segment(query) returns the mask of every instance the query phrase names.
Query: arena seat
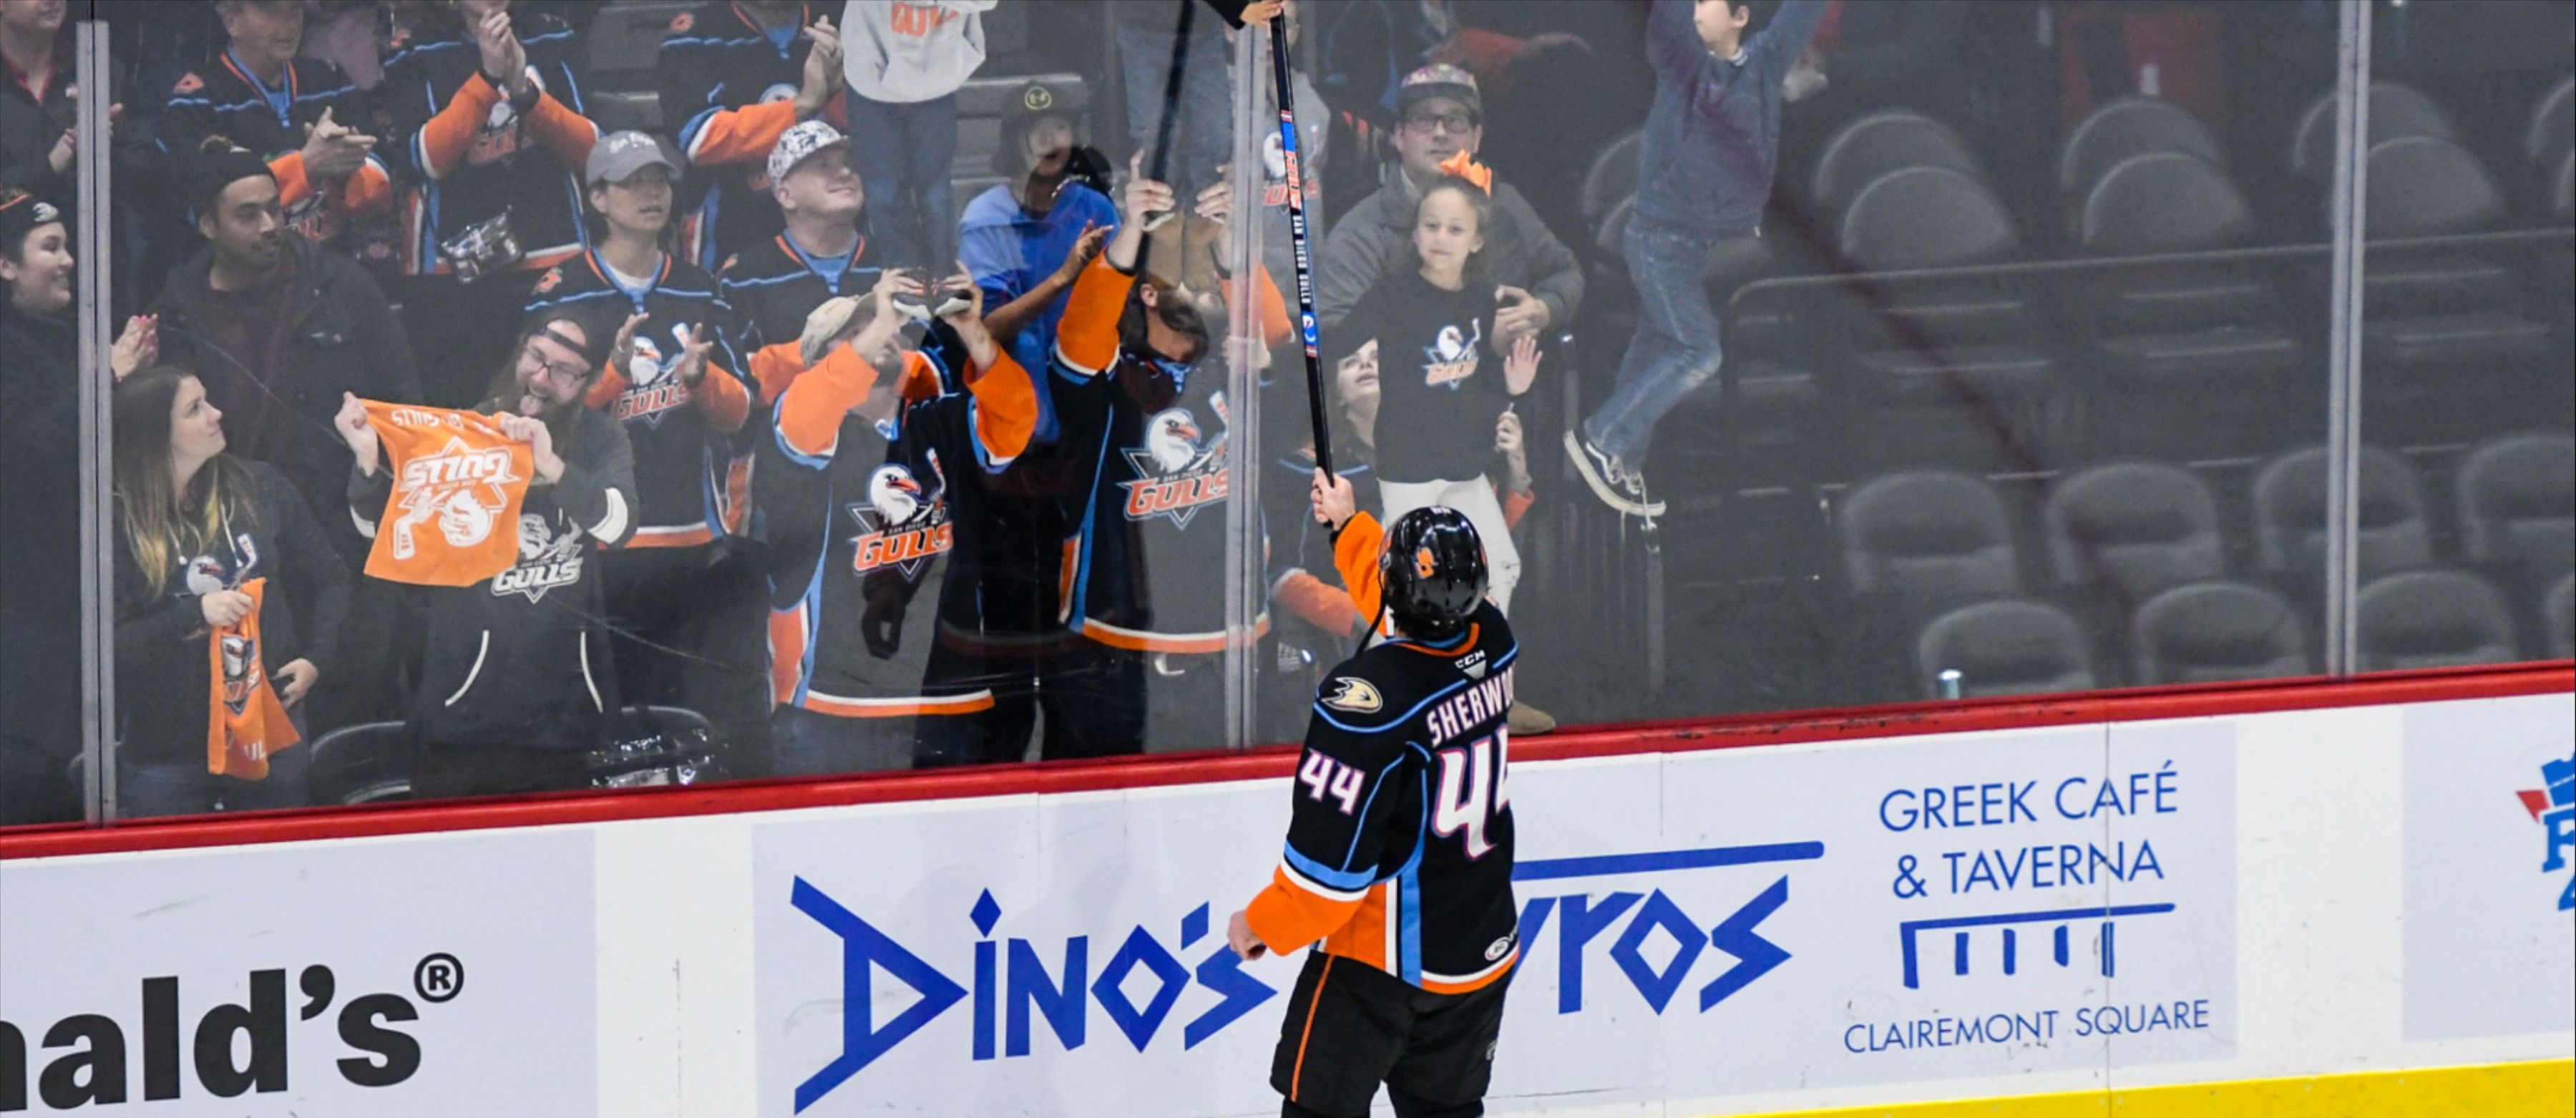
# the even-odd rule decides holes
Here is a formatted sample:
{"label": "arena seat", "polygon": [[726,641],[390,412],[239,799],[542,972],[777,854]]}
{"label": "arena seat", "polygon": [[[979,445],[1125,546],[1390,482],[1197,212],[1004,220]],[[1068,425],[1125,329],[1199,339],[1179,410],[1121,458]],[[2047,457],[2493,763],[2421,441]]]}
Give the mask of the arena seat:
{"label": "arena seat", "polygon": [[[2311,447],[2279,456],[2256,474],[2252,491],[2257,570],[2303,588],[2323,578],[2327,506],[2327,454],[2323,447]],[[2435,560],[2422,483],[2414,467],[2393,451],[2366,446],[2360,456],[2357,578],[2366,579],[2397,570],[2431,565]]]}
{"label": "arena seat", "polygon": [[[2431,137],[2453,142],[2459,135],[2451,116],[2429,97],[2414,88],[2395,83],[2375,81],[2369,86],[2368,123],[2368,145],[2373,148],[2388,140],[2406,137]],[[2287,158],[2292,172],[2305,179],[2321,181],[2333,174],[2335,143],[2335,91],[2330,89],[2318,95],[2304,112],[2295,128]]]}
{"label": "arena seat", "polygon": [[[2402,438],[2437,440],[2516,426],[2513,414],[2533,404],[2550,347],[2550,327],[2521,313],[2526,285],[2505,259],[2485,250],[2419,247],[2371,252],[2364,273],[2363,360],[2375,384],[2365,403]],[[2403,238],[2440,238],[2490,231],[2505,225],[2508,210],[2496,180],[2468,152],[2446,138],[2413,136],[2379,142],[2370,150],[2367,187],[2368,229],[2373,242]]]}
{"label": "arena seat", "polygon": [[1637,181],[1637,162],[1643,134],[1640,129],[1615,139],[1594,158],[1580,188],[1579,209],[1588,230],[1600,231],[1614,208],[1634,194]]}
{"label": "arena seat", "polygon": [[2106,171],[2135,156],[2158,153],[2177,153],[2197,157],[2213,165],[2224,166],[2227,158],[2218,140],[2198,118],[2172,102],[2152,95],[2128,95],[2111,100],[2091,112],[2070,132],[2061,149],[2058,168],[2059,188],[2073,197],[2083,198]]}
{"label": "arena seat", "polygon": [[2175,585],[2224,578],[2228,568],[2216,499],[2201,478],[2174,465],[2148,462],[2123,462],[2093,467],[2063,479],[2049,494],[2042,508],[2043,544],[2051,577],[2061,588],[2106,603],[2123,616],[2154,594]]}
{"label": "arena seat", "polygon": [[2518,659],[2514,628],[2504,597],[2488,582],[2464,571],[2436,569],[2394,573],[2371,581],[2357,592],[2354,621],[2358,671],[2387,671],[2509,662]]}
{"label": "arena seat", "polygon": [[2203,582],[2168,589],[2140,607],[2132,629],[2134,654],[2142,684],[2169,684],[2256,680],[2314,674],[2315,665],[2299,615],[2277,592],[2238,582]]}
{"label": "arena seat", "polygon": [[1892,172],[1915,167],[1942,168],[1958,172],[1982,183],[1988,180],[1985,168],[1968,142],[1949,126],[1910,110],[1889,109],[1863,115],[1842,125],[1824,142],[1811,178],[1810,201],[1828,221],[1841,215],[1863,190]]}
{"label": "arena seat", "polygon": [[1962,698],[2061,693],[2094,689],[2102,685],[2085,631],[2069,614],[2055,606],[2025,599],[2005,599],[1971,604],[1947,612],[1926,625],[1917,639],[1916,658],[1924,698],[1942,698],[1940,674],[1947,669],[1959,672]]}
{"label": "arena seat", "polygon": [[2461,458],[2454,480],[2462,559],[2509,578],[2527,594],[2576,569],[2576,438],[2554,432],[2503,436],[2477,446]]}
{"label": "arena seat", "polygon": [[2552,170],[2576,150],[2576,76],[2569,76],[2550,87],[2536,103],[2526,128],[2522,147],[2523,155],[2530,166],[2543,172]]}
{"label": "arena seat", "polygon": [[[2021,449],[2040,438],[2045,407],[2057,384],[2056,360],[2037,345],[2038,326],[2029,298],[2012,284],[1983,278],[1936,277],[1856,284],[1842,288],[1854,399],[1865,419],[1861,442],[1882,465],[1937,461],[2005,469],[2030,467]],[[2012,218],[1992,192],[1969,174],[1940,167],[1912,167],[1887,173],[1858,193],[1838,224],[1838,246],[1851,265],[1867,272],[1936,271],[1997,262],[2016,254],[2021,241]]]}
{"label": "arena seat", "polygon": [[1982,478],[1961,471],[1911,470],[1879,476],[1844,495],[1836,517],[1849,587],[1855,594],[1888,600],[1909,623],[1973,601],[2020,594],[2023,586],[2009,517],[2002,496]]}
{"label": "arena seat", "polygon": [[[2101,403],[2093,441],[2127,452],[2181,458],[2227,455],[2268,443],[2288,386],[2305,359],[2301,345],[2279,325],[2282,315],[2272,286],[2243,266],[2180,264],[2089,277],[2077,287],[2077,305]],[[2077,222],[2079,245],[2087,254],[2104,257],[2183,254],[2237,247],[2251,239],[2255,226],[2252,210],[2221,168],[2194,155],[2161,151],[2133,156],[2103,172],[2084,197]]]}
{"label": "arena seat", "polygon": [[2542,606],[2542,619],[2545,632],[2545,654],[2551,658],[2562,659],[2576,657],[2576,573],[2561,580],[2544,595]]}

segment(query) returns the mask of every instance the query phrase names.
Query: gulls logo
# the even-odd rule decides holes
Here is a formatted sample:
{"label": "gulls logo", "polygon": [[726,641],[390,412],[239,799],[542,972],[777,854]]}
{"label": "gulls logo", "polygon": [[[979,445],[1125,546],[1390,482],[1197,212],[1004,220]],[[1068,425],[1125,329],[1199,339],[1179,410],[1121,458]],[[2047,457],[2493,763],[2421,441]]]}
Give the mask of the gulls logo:
{"label": "gulls logo", "polygon": [[449,546],[461,549],[476,546],[488,539],[508,501],[507,485],[524,480],[512,473],[510,452],[503,447],[469,448],[461,438],[453,437],[438,453],[417,457],[405,463],[399,487],[402,516],[394,525],[393,557],[405,561],[419,553],[418,530],[432,523]]}
{"label": "gulls logo", "polygon": [[1324,705],[1337,709],[1359,713],[1378,712],[1383,706],[1383,696],[1373,685],[1361,679],[1345,677],[1334,681],[1337,686],[1336,693],[1324,699]]}
{"label": "gulls logo", "polygon": [[[1176,525],[1185,529],[1202,506],[1225,499],[1229,487],[1225,432],[1206,436],[1187,409],[1175,407],[1159,412],[1147,420],[1143,447],[1124,451],[1139,479],[1122,483],[1127,492],[1125,515],[1133,522],[1159,516],[1168,517]],[[1210,404],[1222,421],[1225,414],[1221,396]]]}
{"label": "gulls logo", "polygon": [[185,565],[183,580],[189,594],[201,596],[237,587],[256,573],[259,563],[259,555],[255,539],[248,532],[234,536],[231,561],[212,553],[192,557]]}
{"label": "gulls logo", "polygon": [[621,422],[640,419],[649,427],[658,428],[671,412],[691,402],[694,392],[676,376],[676,368],[689,343],[687,326],[673,325],[671,332],[676,347],[667,359],[655,339],[639,332],[633,341],[633,354],[625,371],[630,384],[618,397],[612,414]]}
{"label": "gulls logo", "polygon": [[523,512],[518,525],[518,563],[493,579],[492,594],[498,598],[517,592],[533,604],[541,600],[550,589],[575,583],[581,578],[585,560],[583,536],[578,529],[568,526],[559,528],[542,515]]}
{"label": "gulls logo", "polygon": [[229,713],[238,717],[244,712],[259,682],[253,669],[259,658],[258,642],[244,636],[227,634],[220,638],[219,647],[223,676],[221,691],[223,704]]}
{"label": "gulls logo", "polygon": [[[524,145],[521,124],[523,119],[506,96],[493,106],[472,140],[466,155],[467,164],[476,166],[507,161],[520,152]],[[547,92],[542,76],[531,71],[530,79],[540,93]]]}
{"label": "gulls logo", "polygon": [[1456,325],[1443,326],[1432,346],[1426,347],[1425,382],[1428,387],[1447,387],[1454,391],[1477,372],[1482,341],[1481,322],[1471,322],[1464,332]]}
{"label": "gulls logo", "polygon": [[851,539],[854,550],[851,571],[861,576],[890,567],[908,581],[917,581],[932,558],[953,549],[953,527],[944,501],[945,479],[935,451],[928,456],[934,485],[926,488],[905,465],[890,463],[879,467],[870,475],[866,503],[848,506],[861,531]]}

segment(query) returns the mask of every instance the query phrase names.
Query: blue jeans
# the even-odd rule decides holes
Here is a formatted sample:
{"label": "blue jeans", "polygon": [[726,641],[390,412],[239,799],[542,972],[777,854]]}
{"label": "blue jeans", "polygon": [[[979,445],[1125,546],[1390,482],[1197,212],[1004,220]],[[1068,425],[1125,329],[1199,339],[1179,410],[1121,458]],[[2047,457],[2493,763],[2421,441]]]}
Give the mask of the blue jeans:
{"label": "blue jeans", "polygon": [[[1215,167],[1232,159],[1232,113],[1228,50],[1213,12],[1201,12],[1194,18],[1184,60],[1184,74],[1166,177],[1185,207],[1197,189],[1219,182]],[[1160,132],[1173,49],[1169,34],[1135,29],[1121,22],[1115,29],[1127,104],[1128,135],[1134,150],[1147,152],[1147,173],[1152,173],[1153,149]]]}
{"label": "blue jeans", "polygon": [[118,800],[120,816],[132,818],[302,807],[310,805],[308,778],[311,743],[303,743],[270,756],[268,777],[257,782],[209,773],[202,759],[176,763],[141,763],[119,760]]}
{"label": "blue jeans", "polygon": [[957,100],[954,94],[918,103],[879,103],[854,95],[846,98],[853,161],[865,188],[869,232],[878,245],[878,259],[896,267],[926,267],[938,278],[955,271],[958,218],[950,177],[958,136]]}
{"label": "blue jeans", "polygon": [[1623,253],[1639,297],[1639,323],[1620,365],[1617,387],[1584,424],[1584,434],[1596,446],[1631,468],[1642,466],[1656,425],[1677,403],[1719,369],[1722,359],[1719,321],[1711,305],[1703,277],[1714,242],[1661,227],[1643,219],[1632,219],[1623,236]]}

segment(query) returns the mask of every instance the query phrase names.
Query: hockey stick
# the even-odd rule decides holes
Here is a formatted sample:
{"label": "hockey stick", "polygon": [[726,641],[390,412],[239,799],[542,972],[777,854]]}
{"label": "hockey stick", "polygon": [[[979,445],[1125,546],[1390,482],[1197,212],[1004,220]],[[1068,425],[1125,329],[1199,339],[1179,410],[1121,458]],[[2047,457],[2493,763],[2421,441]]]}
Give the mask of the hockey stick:
{"label": "hockey stick", "polygon": [[1319,331],[1297,128],[1293,102],[1294,92],[1284,25],[1285,13],[1273,20],[1270,37],[1276,96],[1280,113],[1279,128],[1284,159],[1296,286],[1298,295],[1307,389],[1317,466],[1329,476],[1333,471],[1328,425],[1321,383]]}

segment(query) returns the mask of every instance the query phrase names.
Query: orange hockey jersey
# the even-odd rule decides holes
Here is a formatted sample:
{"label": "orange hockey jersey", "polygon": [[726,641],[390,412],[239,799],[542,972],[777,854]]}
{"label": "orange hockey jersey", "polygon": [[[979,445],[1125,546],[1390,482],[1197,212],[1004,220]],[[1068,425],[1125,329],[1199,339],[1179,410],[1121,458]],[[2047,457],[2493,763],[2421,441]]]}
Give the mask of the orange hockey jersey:
{"label": "orange hockey jersey", "polygon": [[391,468],[394,485],[365,568],[367,575],[390,581],[433,586],[472,586],[509,569],[518,558],[520,511],[534,467],[530,445],[504,437],[491,418],[470,412],[366,401],[365,405]]}

